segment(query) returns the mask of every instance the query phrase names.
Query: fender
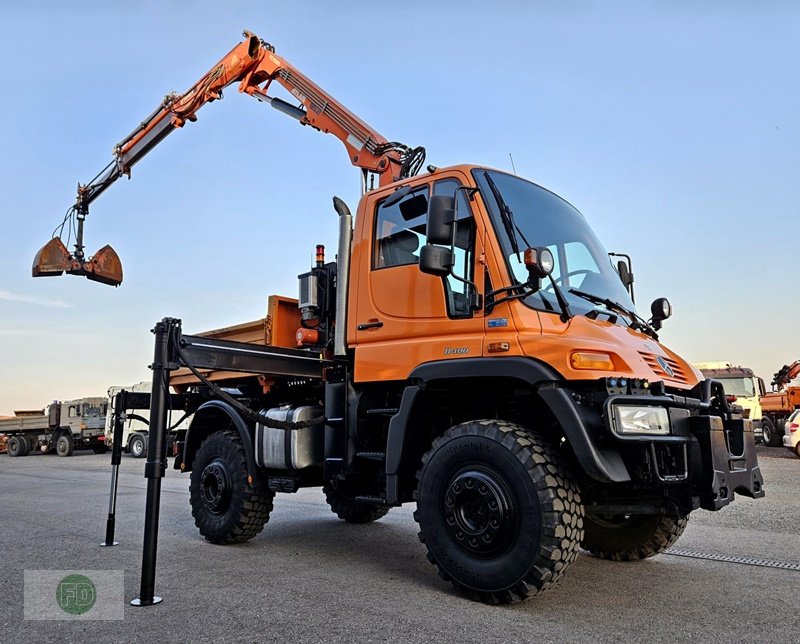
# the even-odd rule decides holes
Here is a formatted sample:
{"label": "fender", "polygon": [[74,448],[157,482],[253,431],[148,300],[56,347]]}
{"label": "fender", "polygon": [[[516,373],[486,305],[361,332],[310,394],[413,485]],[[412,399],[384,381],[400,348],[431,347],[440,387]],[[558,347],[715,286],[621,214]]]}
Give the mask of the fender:
{"label": "fender", "polygon": [[425,386],[438,380],[473,378],[512,378],[520,380],[534,387],[561,426],[581,466],[588,476],[602,482],[624,482],[632,480],[619,454],[615,451],[600,448],[593,438],[575,402],[566,390],[558,386],[564,379],[548,365],[534,359],[518,357],[494,358],[481,357],[439,361],[422,364],[411,372],[408,379],[413,384],[404,390],[399,412],[391,419],[387,439],[386,469],[387,479],[387,503],[398,503],[398,475],[408,422],[418,395]]}
{"label": "fender", "polygon": [[195,456],[203,439],[209,434],[219,428],[220,421],[230,420],[238,431],[243,444],[246,458],[248,479],[254,482],[257,478],[257,470],[254,457],[253,439],[244,420],[235,408],[226,402],[219,400],[212,400],[202,404],[197,410],[190,426],[186,433],[185,442],[182,453],[175,461],[175,468],[179,468],[182,472],[191,471]]}

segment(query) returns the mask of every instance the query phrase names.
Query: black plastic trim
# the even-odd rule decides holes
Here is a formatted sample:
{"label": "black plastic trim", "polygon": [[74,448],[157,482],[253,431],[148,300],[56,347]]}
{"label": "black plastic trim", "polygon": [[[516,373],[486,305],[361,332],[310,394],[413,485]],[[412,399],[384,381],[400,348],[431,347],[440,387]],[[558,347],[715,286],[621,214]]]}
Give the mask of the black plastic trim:
{"label": "black plastic trim", "polygon": [[186,433],[183,454],[189,459],[182,461],[183,469],[187,471],[191,469],[195,455],[200,445],[192,445],[192,430],[196,424],[205,414],[202,414],[203,410],[219,410],[226,414],[234,424],[242,441],[246,458],[248,475],[254,482],[257,477],[257,469],[254,456],[253,439],[243,418],[233,406],[221,400],[211,400],[199,406],[192,422]]}
{"label": "black plastic trim", "polygon": [[482,357],[455,359],[426,363],[413,370],[409,377],[411,381],[418,380],[424,385],[436,380],[458,378],[493,377],[515,378],[533,385],[557,419],[586,474],[601,482],[626,482],[632,479],[618,452],[598,447],[569,392],[562,388],[563,379],[552,367],[532,358],[518,357],[492,358]]}

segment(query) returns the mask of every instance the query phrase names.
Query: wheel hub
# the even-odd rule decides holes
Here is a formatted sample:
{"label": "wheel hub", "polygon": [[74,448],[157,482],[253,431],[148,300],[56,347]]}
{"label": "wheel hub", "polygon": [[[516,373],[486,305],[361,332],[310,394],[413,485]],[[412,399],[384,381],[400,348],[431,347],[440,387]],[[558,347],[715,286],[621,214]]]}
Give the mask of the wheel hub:
{"label": "wheel hub", "polygon": [[471,470],[460,473],[452,480],[445,493],[444,504],[445,525],[449,533],[459,545],[466,550],[479,555],[491,554],[505,547],[513,535],[513,529],[516,519],[510,499],[503,486],[490,474],[479,471]]}
{"label": "wheel hub", "polygon": [[202,503],[208,512],[217,516],[224,514],[228,507],[231,495],[231,484],[229,472],[225,464],[217,459],[207,465],[202,472],[201,477]]}

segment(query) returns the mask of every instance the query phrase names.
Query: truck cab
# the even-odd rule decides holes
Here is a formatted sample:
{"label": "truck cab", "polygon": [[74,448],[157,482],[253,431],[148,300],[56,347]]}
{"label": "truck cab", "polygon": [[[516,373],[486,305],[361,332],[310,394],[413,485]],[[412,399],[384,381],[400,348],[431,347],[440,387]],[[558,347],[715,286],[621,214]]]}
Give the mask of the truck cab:
{"label": "truck cab", "polygon": [[763,379],[755,375],[752,369],[735,365],[730,362],[702,362],[693,364],[705,377],[714,379],[722,383],[727,395],[736,396],[735,404],[742,408],[743,417],[751,420],[753,425],[755,437],[761,439],[763,413],[759,397],[766,395],[766,387]]}

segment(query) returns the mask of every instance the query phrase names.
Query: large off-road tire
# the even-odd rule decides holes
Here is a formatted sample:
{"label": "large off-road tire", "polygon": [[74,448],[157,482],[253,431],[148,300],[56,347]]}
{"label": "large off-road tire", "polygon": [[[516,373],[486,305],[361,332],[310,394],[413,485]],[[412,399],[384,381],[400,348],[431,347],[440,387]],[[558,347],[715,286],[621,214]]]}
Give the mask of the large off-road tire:
{"label": "large off-road tire", "polygon": [[615,561],[633,561],[648,558],[663,552],[673,545],[683,533],[688,523],[688,515],[672,517],[665,514],[645,515],[624,515],[604,516],[587,513],[584,519],[584,538],[581,546],[597,557]]}
{"label": "large off-road tire", "polygon": [[12,436],[8,438],[6,447],[8,455],[11,457],[15,457],[24,456],[26,452],[25,447],[26,440],[20,436]]}
{"label": "large off-road tire", "polygon": [[32,445],[32,439],[28,437],[21,437],[22,441],[22,451],[21,455],[24,456],[28,455],[33,448]]}
{"label": "large off-road tire", "polygon": [[135,434],[129,438],[128,450],[132,457],[137,458],[144,458],[147,454],[147,445],[144,437],[138,434]]}
{"label": "large off-road tire", "polygon": [[94,445],[93,444],[92,449],[95,454],[103,454],[107,452],[108,450],[108,446],[104,444],[97,444],[99,445]]}
{"label": "large off-road tire", "polygon": [[420,526],[419,538],[427,547],[429,560],[438,567],[440,576],[470,598],[492,604],[518,601],[545,589],[560,579],[576,558],[583,535],[583,509],[578,488],[557,451],[550,443],[519,425],[497,420],[481,420],[464,423],[451,428],[433,442],[432,447],[422,458],[422,466],[418,473],[417,510],[414,515]]}
{"label": "large off-road tire", "polygon": [[778,432],[774,423],[770,418],[764,417],[762,420],[762,440],[763,444],[772,447],[780,446],[782,442],[782,433]]}
{"label": "large off-road tire", "polygon": [[190,489],[190,502],[195,523],[201,533],[208,541],[218,544],[228,544],[246,541],[254,537],[263,529],[273,508],[274,493],[261,484],[252,485],[248,480],[245,452],[239,434],[232,430],[222,430],[212,434],[201,444],[192,466]]}
{"label": "large off-road tire", "polygon": [[71,435],[63,434],[56,440],[56,452],[59,457],[67,457],[72,455],[74,451],[74,445]]}
{"label": "large off-road tire", "polygon": [[323,489],[326,499],[333,513],[346,522],[357,524],[372,522],[385,516],[391,507],[383,503],[359,500],[327,484]]}

